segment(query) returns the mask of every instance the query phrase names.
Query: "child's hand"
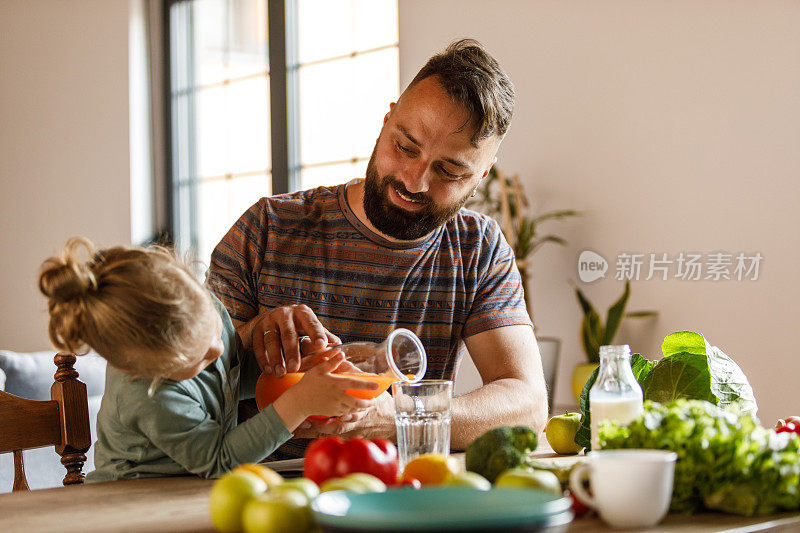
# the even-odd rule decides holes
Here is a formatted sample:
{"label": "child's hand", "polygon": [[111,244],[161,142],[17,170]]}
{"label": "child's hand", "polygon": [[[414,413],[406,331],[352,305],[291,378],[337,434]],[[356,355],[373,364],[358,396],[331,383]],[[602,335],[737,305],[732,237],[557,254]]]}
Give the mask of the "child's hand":
{"label": "child's hand", "polygon": [[345,391],[350,390],[374,390],[378,388],[377,383],[334,374],[344,360],[344,354],[339,352],[307,371],[302,379],[277,399],[272,405],[289,430],[293,431],[303,420],[312,415],[339,416],[367,409],[374,401],[353,397]]}

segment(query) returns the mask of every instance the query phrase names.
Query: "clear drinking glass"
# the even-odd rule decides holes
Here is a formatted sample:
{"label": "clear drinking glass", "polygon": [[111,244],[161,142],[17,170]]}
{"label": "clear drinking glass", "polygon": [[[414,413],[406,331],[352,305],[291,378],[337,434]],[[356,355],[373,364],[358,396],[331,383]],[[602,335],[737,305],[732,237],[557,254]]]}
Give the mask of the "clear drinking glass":
{"label": "clear drinking glass", "polygon": [[302,378],[306,370],[319,363],[322,357],[328,357],[340,352],[345,353],[345,360],[337,370],[337,373],[378,383],[379,388],[374,390],[356,390],[348,391],[351,395],[368,399],[376,397],[388,389],[393,382],[415,383],[421,380],[427,369],[427,356],[421,341],[411,330],[399,328],[390,333],[386,339],[380,343],[361,341],[352,342],[330,347],[308,355],[303,358],[298,372],[286,374],[278,379],[272,374],[262,374],[259,378],[255,389],[256,402],[260,410],[266,407]]}
{"label": "clear drinking glass", "polygon": [[395,404],[395,418],[400,467],[401,471],[410,460],[419,455],[429,453],[448,455],[450,450],[451,402],[453,391],[453,382],[449,380],[423,380],[416,382],[396,382],[391,385]]}

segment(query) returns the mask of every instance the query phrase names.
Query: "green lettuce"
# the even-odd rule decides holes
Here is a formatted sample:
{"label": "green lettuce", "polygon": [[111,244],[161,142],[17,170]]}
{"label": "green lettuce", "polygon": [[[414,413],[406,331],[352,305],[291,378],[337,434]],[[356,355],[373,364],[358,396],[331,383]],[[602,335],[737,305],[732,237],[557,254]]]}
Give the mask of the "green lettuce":
{"label": "green lettuce", "polygon": [[737,402],[723,408],[706,401],[679,399],[666,404],[645,401],[643,414],[628,425],[604,421],[600,426],[599,438],[602,449],[636,448],[673,450],[678,456],[675,472],[671,505],[671,511],[689,513],[705,508],[749,516],[773,513],[784,510],[796,510],[800,508],[800,436],[788,432],[779,434],[758,425],[749,412],[742,412]]}
{"label": "green lettuce", "polygon": [[[682,331],[669,334],[662,343],[663,359],[653,362],[638,354],[630,356],[633,372],[643,391],[644,399],[664,403],[680,398],[704,400],[721,407],[735,404],[739,411],[755,417],[757,406],[752,388],[740,367],[720,349],[709,344],[701,334],[688,331]],[[596,369],[582,389],[580,401],[582,423],[574,442],[590,450],[591,446],[589,391],[597,379],[598,371]]]}

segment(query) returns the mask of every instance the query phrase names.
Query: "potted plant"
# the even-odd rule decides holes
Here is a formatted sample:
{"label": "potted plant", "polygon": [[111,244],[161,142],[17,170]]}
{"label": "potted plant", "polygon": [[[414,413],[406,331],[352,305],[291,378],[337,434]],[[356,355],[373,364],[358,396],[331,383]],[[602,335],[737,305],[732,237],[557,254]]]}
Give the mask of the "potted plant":
{"label": "potted plant", "polygon": [[630,295],[630,282],[626,281],[623,295],[607,310],[605,324],[597,311],[579,288],[575,288],[576,295],[584,314],[580,330],[581,342],[588,360],[587,363],[579,364],[573,369],[572,387],[576,400],[579,404],[582,389],[594,370],[599,364],[599,354],[600,346],[612,344],[618,330],[624,318],[640,318],[656,316],[658,312],[650,311],[625,312]]}
{"label": "potted plant", "polygon": [[[509,177],[493,166],[474,196],[466,205],[491,216],[497,220],[506,239],[514,251],[516,262],[521,278],[521,283],[525,291],[525,302],[529,314],[533,317],[532,292],[529,287],[530,267],[530,257],[548,243],[564,245],[567,241],[552,233],[541,234],[541,225],[546,222],[579,215],[575,210],[561,210],[548,212],[533,216],[529,214],[529,203],[517,175]],[[542,337],[536,336],[542,360],[544,373],[548,386],[548,400],[551,408],[560,340],[556,338]]]}

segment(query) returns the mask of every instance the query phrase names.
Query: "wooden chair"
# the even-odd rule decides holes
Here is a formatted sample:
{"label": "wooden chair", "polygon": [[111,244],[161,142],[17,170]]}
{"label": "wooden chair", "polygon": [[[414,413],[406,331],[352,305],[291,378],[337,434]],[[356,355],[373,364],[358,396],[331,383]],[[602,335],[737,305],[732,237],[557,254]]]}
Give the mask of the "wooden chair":
{"label": "wooden chair", "polygon": [[0,453],[13,452],[15,475],[12,491],[29,490],[24,471],[22,450],[53,445],[67,471],[63,485],[82,484],[85,478],[82,470],[91,442],[86,385],[78,380],[79,374],[74,368],[76,355],[59,353],[53,358],[56,365],[55,381],[51,388],[51,401],[30,400],[0,391]]}

